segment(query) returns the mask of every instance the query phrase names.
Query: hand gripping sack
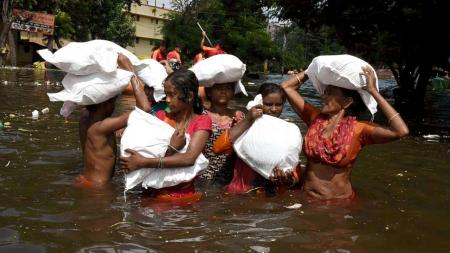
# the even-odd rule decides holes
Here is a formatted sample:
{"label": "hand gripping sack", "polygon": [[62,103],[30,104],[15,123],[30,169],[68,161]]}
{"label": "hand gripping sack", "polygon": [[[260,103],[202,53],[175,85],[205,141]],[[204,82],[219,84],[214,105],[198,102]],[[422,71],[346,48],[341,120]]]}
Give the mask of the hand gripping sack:
{"label": "hand gripping sack", "polygon": [[53,53],[46,49],[37,51],[44,60],[54,65],[65,72],[77,75],[86,75],[101,72],[111,73],[117,69],[117,61],[118,53],[121,53],[128,57],[133,65],[139,71],[144,67],[142,62],[133,54],[127,50],[112,42],[104,40],[94,40],[86,42],[72,42]]}
{"label": "hand gripping sack", "polygon": [[293,170],[298,165],[300,152],[302,147],[302,137],[299,128],[294,124],[272,116],[264,115],[262,117],[255,120],[251,127],[247,130],[237,139],[233,145],[234,150],[240,158],[254,170],[267,179],[272,175],[273,168],[277,167],[283,171]]}
{"label": "hand gripping sack", "polygon": [[[133,149],[143,156],[149,158],[163,157],[168,147],[169,142],[174,130],[171,126],[152,115],[137,108],[129,115],[128,125],[123,134],[120,148],[121,156],[130,156],[124,151],[127,149]],[[130,189],[141,183],[144,188],[152,188],[159,189],[174,186],[184,182],[188,182],[192,180],[203,170],[208,166],[208,160],[201,153],[197,158],[194,165],[189,167],[171,168],[144,168],[128,173],[125,177],[125,191]],[[186,152],[188,144],[187,142],[184,148],[180,152]]]}
{"label": "hand gripping sack", "polygon": [[[331,85],[353,90],[357,90],[366,106],[368,108],[372,115],[376,113],[377,109],[377,103],[373,97],[366,91],[361,89],[367,85],[367,81],[364,75],[360,74],[362,71],[361,67],[368,66],[375,72],[372,66],[366,62],[354,56],[348,55],[326,55],[315,57],[305,72],[310,80],[311,80],[316,90],[322,95],[327,85]],[[375,73],[377,90],[378,88],[378,79]]]}
{"label": "hand gripping sack", "polygon": [[227,83],[232,82],[237,82],[235,89],[235,93],[241,92],[245,95],[247,95],[245,88],[242,83],[241,80],[246,70],[246,66],[240,59],[233,55],[227,54],[218,54],[220,55],[215,55],[204,60],[200,61],[189,69],[194,72],[199,82],[202,86],[209,87],[213,86],[215,84]]}

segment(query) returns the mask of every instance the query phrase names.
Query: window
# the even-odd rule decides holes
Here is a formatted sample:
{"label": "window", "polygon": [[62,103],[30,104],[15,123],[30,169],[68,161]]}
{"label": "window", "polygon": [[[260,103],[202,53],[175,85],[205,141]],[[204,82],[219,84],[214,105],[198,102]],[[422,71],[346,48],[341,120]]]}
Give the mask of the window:
{"label": "window", "polygon": [[140,16],[138,15],[137,14],[135,20],[138,21],[140,21]]}
{"label": "window", "polygon": [[155,23],[158,24],[158,19],[155,19]]}
{"label": "window", "polygon": [[135,39],[135,44],[139,44],[139,38],[137,36]]}

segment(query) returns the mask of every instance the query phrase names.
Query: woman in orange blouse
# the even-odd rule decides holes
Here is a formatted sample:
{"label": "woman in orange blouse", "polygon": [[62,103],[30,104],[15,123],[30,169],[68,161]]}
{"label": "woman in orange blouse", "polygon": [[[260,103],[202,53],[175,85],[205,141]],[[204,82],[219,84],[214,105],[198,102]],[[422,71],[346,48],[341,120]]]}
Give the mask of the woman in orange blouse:
{"label": "woman in orange blouse", "polygon": [[299,87],[307,78],[304,72],[295,75],[282,83],[282,87],[292,107],[308,126],[304,142],[304,152],[307,158],[307,164],[304,184],[302,188],[302,195],[308,200],[322,200],[351,199],[355,197],[350,180],[353,164],[364,145],[390,142],[401,138],[409,134],[408,128],[402,118],[388,102],[381,96],[376,87],[375,73],[368,67],[363,67],[363,73],[368,81],[366,89],[375,99],[388,120],[389,128],[385,128],[373,123],[357,120],[350,112],[358,107],[359,94],[355,91],[328,85],[322,97],[324,105],[320,110],[307,102],[297,91]]}

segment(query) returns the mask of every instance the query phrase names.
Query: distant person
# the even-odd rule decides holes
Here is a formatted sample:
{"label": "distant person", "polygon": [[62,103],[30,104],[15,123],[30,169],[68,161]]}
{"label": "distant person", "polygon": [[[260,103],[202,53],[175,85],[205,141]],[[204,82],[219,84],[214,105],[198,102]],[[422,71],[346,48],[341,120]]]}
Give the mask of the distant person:
{"label": "distant person", "polygon": [[168,53],[166,59],[168,61],[175,60],[179,63],[181,64],[182,63],[181,56],[181,48],[178,46],[176,46],[173,50]]}
{"label": "distant person", "polygon": [[204,45],[205,43],[206,32],[202,32],[201,48],[203,53],[206,58],[216,55],[220,54],[224,54],[226,53],[221,47],[221,46],[220,42],[216,43],[214,47],[208,47]]}
{"label": "distant person", "polygon": [[166,48],[165,44],[161,42],[159,48],[152,52],[151,58],[159,62],[166,60],[166,51],[165,53]]}
{"label": "distant person", "polygon": [[307,167],[305,173],[305,180],[302,190],[302,197],[309,202],[323,201],[325,203],[345,204],[354,199],[356,195],[352,187],[350,178],[352,173],[353,165],[363,147],[370,144],[385,143],[400,139],[409,134],[409,129],[398,112],[386,101],[378,91],[376,85],[375,72],[368,66],[363,68],[363,73],[367,80],[366,90],[376,101],[388,120],[389,127],[383,127],[373,123],[359,120],[355,116],[358,112],[366,110],[358,91],[338,87],[330,83],[326,88],[322,96],[323,106],[320,110],[306,101],[299,93],[299,86],[308,79],[307,75],[303,72],[294,75],[289,79],[283,82],[281,86],[294,110],[302,119],[308,127],[304,140],[304,153],[307,159]]}
{"label": "distant person", "polygon": [[205,59],[205,56],[203,52],[199,52],[201,53],[196,54],[193,61],[193,64],[195,64],[200,61]]}
{"label": "distant person", "polygon": [[[79,126],[80,140],[84,157],[84,172],[78,178],[78,183],[88,187],[101,186],[108,182],[113,176],[116,159],[116,142],[114,134],[116,130],[123,128],[127,125],[128,118],[130,113],[125,113],[117,117],[110,117],[114,111],[117,96],[102,103],[93,105],[88,105],[80,118],[80,128]],[[131,80],[136,101],[136,106],[142,110],[150,113],[151,107],[144,89],[144,82],[139,79],[134,75]],[[126,56],[119,54],[118,59],[118,64],[119,68],[132,72],[134,72],[133,66],[130,61]]]}

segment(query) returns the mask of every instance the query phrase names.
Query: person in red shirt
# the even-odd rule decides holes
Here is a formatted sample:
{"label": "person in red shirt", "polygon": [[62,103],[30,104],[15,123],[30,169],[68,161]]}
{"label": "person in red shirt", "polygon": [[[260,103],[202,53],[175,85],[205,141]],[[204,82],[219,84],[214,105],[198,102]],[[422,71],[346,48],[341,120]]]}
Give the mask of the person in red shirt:
{"label": "person in red shirt", "polygon": [[193,61],[193,64],[195,64],[200,61],[205,59],[204,53],[203,52],[199,52],[201,53],[196,54]]}
{"label": "person in red shirt", "polygon": [[158,49],[157,49],[152,53],[151,58],[159,62],[166,60],[166,52],[165,54],[166,46],[162,43],[161,43]]}
{"label": "person in red shirt", "polygon": [[171,61],[169,60],[174,59],[178,62],[181,63],[181,54],[180,56],[181,50],[179,46],[176,46],[174,49],[167,54],[167,61]]}
{"label": "person in red shirt", "polygon": [[226,54],[226,53],[221,47],[220,43],[215,43],[217,44],[213,47],[208,47],[204,45],[205,43],[206,32],[202,32],[201,48],[203,52],[204,56],[206,56],[206,58],[216,55],[221,54]]}

